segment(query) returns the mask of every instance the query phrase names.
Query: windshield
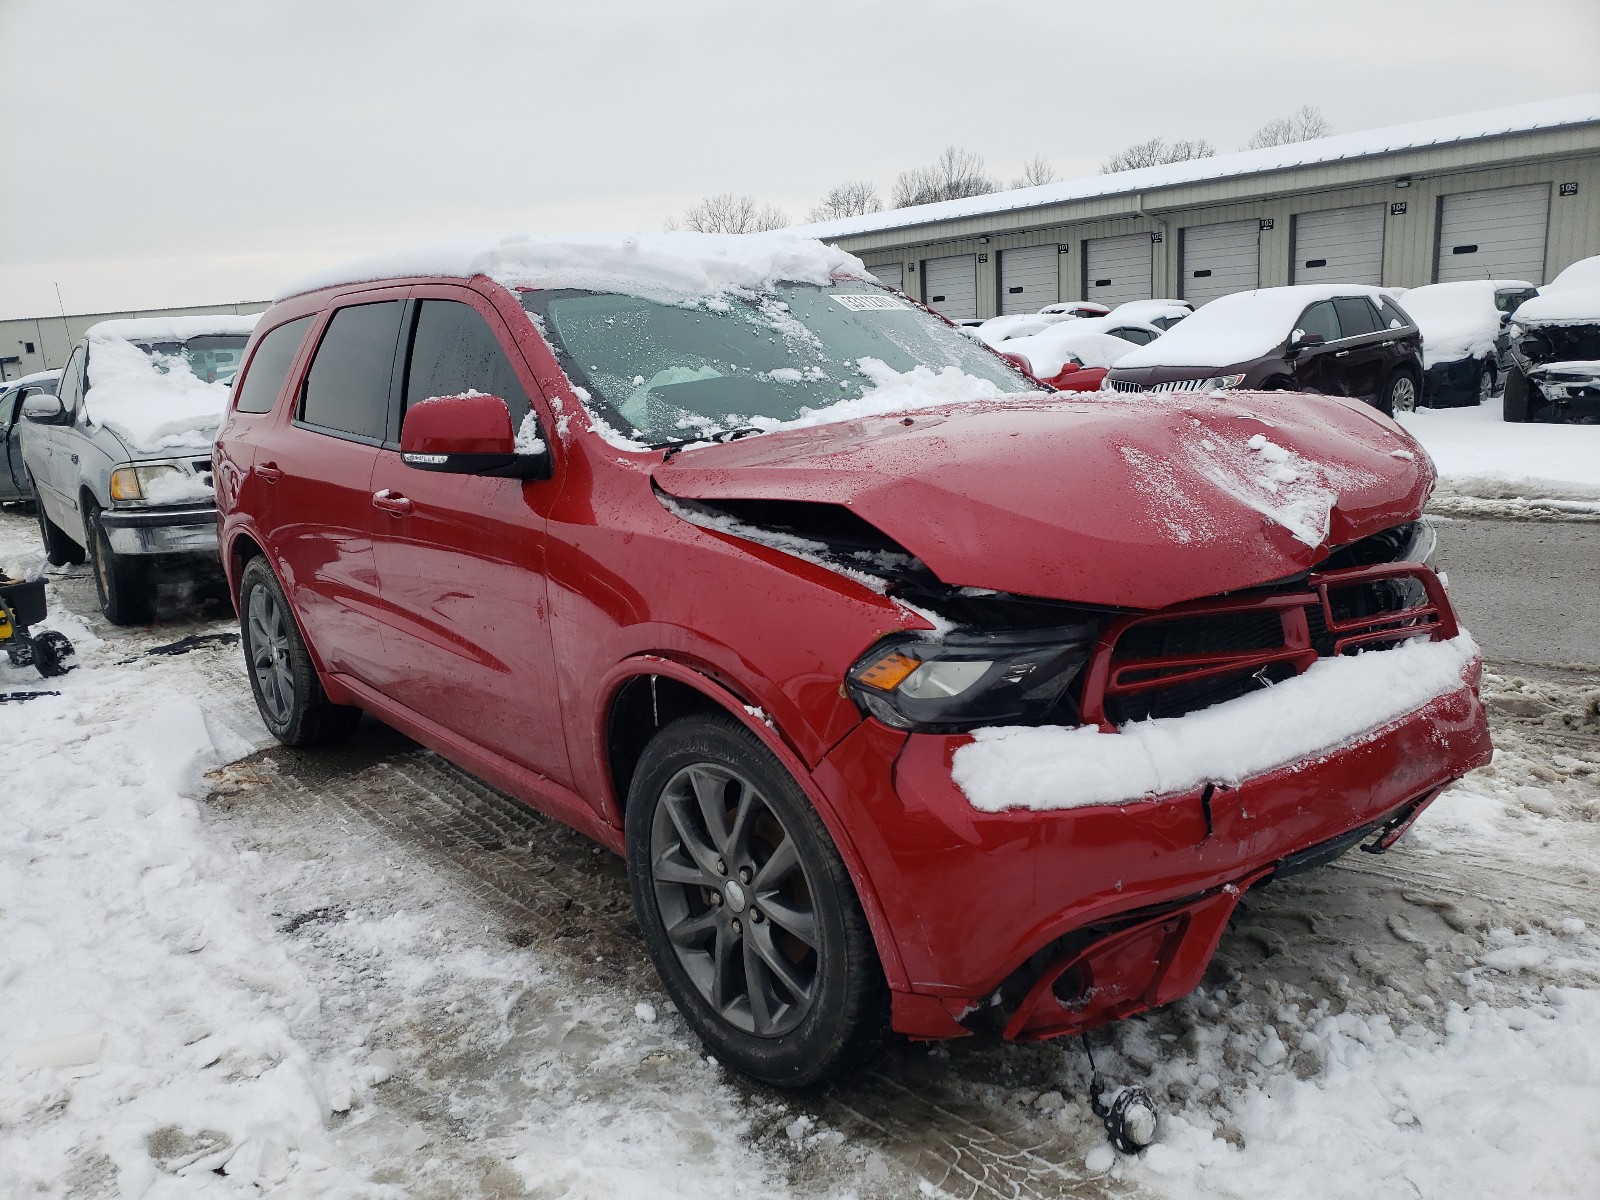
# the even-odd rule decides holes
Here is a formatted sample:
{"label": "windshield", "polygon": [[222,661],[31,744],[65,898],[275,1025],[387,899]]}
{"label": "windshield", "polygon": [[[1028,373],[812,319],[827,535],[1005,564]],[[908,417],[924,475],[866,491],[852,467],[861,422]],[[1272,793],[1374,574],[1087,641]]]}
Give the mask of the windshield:
{"label": "windshield", "polygon": [[136,343],[154,358],[157,370],[165,375],[171,368],[171,358],[182,358],[195,377],[203,382],[230,382],[239,368],[248,337],[242,334],[195,336],[183,342]]}
{"label": "windshield", "polygon": [[600,415],[644,443],[664,445],[796,418],[860,396],[873,387],[861,360],[878,360],[896,372],[952,367],[1009,392],[1032,392],[1037,388],[986,348],[887,291],[853,280],[827,285],[779,285],[772,294],[709,298],[697,306],[676,306],[625,295],[553,290],[524,292],[520,298],[556,351],[570,380],[587,390]]}

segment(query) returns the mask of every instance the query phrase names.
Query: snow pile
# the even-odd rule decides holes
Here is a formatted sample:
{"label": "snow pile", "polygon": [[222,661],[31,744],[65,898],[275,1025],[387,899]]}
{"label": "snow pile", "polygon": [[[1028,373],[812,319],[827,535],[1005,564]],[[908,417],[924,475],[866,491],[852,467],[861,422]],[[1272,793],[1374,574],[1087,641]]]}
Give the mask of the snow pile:
{"label": "snow pile", "polygon": [[1058,374],[1070,360],[1091,368],[1110,368],[1135,348],[1134,344],[1122,338],[1092,330],[1083,331],[1075,327],[1091,323],[1083,321],[1070,323],[1006,342],[1001,348],[1006,353],[1019,353],[1028,360],[1036,377],[1048,379]]}
{"label": "snow pile", "polygon": [[982,728],[954,755],[953,778],[975,808],[992,813],[1013,809],[1049,810],[1147,801],[1192,791],[1209,782],[1233,784],[1327,753],[1376,732],[1426,704],[1465,686],[1462,676],[1478,656],[1478,647],[1464,632],[1449,641],[1408,643],[1392,649],[1319,660],[1302,675],[1183,717],[1134,722],[1111,734],[1092,728]]}
{"label": "snow pile", "polygon": [[1485,358],[1493,354],[1495,341],[1500,331],[1500,313],[1495,303],[1496,290],[1509,284],[1530,288],[1534,285],[1517,281],[1470,280],[1423,286],[1407,291],[1403,301],[1404,309],[1416,322],[1423,336],[1423,367],[1470,358]]}
{"label": "snow pile", "polygon": [[1600,323],[1600,255],[1571,264],[1540,290],[1539,294],[1526,301],[1517,308],[1514,317],[1520,323]]}
{"label": "snow pile", "polygon": [[952,365],[937,371],[920,365],[906,372],[898,372],[879,359],[868,357],[858,360],[858,366],[871,384],[858,396],[816,409],[805,409],[796,417],[787,420],[758,416],[749,417],[749,424],[764,433],[915,411],[926,408],[1002,399],[1011,394],[995,383],[969,375]]}
{"label": "snow pile", "polygon": [[509,288],[580,289],[631,295],[666,303],[683,303],[737,291],[768,291],[780,281],[825,285],[836,276],[868,277],[868,271],[857,257],[819,242],[788,234],[721,235],[679,232],[546,237],[518,234],[434,244],[379,255],[332,267],[295,281],[277,296],[278,300],[329,286],[419,276],[466,278],[484,275]]}
{"label": "snow pile", "polygon": [[1275,443],[1262,434],[1254,434],[1242,447],[1231,441],[1206,439],[1190,448],[1202,452],[1195,455],[1198,471],[1226,494],[1287,529],[1298,540],[1312,547],[1319,547],[1327,540],[1332,510],[1338,502],[1339,492],[1331,483],[1331,470]]}
{"label": "snow pile", "polygon": [[195,376],[182,355],[152,356],[117,334],[104,332],[109,327],[141,322],[103,322],[89,332],[89,388],[83,400],[88,419],[111,430],[133,450],[151,452],[166,450],[209,450],[232,393],[225,382],[206,383]]}
{"label": "snow pile", "polygon": [[1440,480],[1433,503],[1460,496],[1497,500],[1557,499],[1583,502],[1600,501],[1600,426],[1504,422],[1499,402],[1477,406],[1447,409],[1420,409],[1396,418],[1424,447],[1438,468]]}
{"label": "snow pile", "polygon": [[1356,294],[1383,295],[1382,288],[1332,284],[1277,287],[1225,295],[1208,303],[1152,343],[1136,348],[1120,365],[1127,367],[1169,366],[1222,367],[1246,363],[1269,354],[1288,340],[1306,306],[1319,301]]}
{"label": "snow pile", "polygon": [[1080,319],[1065,313],[1051,314],[1015,314],[992,317],[972,329],[978,339],[992,346],[996,346],[1007,340],[1029,336],[1058,325]]}

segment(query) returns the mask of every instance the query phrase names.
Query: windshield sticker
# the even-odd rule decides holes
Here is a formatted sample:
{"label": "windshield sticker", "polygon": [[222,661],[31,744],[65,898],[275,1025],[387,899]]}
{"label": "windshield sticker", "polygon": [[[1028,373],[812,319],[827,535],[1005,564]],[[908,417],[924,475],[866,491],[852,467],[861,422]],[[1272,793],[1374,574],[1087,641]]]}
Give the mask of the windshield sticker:
{"label": "windshield sticker", "polygon": [[855,311],[882,310],[893,310],[904,309],[908,307],[904,302],[887,295],[863,294],[831,294],[831,298],[846,308]]}

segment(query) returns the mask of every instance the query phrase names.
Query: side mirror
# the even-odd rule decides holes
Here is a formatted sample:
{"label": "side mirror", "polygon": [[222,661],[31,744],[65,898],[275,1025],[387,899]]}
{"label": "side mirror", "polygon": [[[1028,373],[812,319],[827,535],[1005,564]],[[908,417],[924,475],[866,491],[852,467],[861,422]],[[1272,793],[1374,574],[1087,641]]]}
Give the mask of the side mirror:
{"label": "side mirror", "polygon": [[67,423],[69,416],[62,401],[58,396],[40,393],[25,398],[22,405],[22,416],[32,423],[44,425],[59,425]]}
{"label": "side mirror", "polygon": [[1505,328],[1510,322],[1512,318],[1512,312],[1501,312],[1499,318],[1499,323],[1501,328]]}
{"label": "side mirror", "polygon": [[1326,338],[1320,334],[1297,331],[1292,341],[1292,345],[1299,348],[1307,348],[1325,344]]}
{"label": "side mirror", "polygon": [[499,397],[478,393],[428,399],[407,409],[401,429],[401,457],[409,467],[438,472],[523,479],[548,479],[552,474],[552,459],[542,438],[520,439],[513,430],[508,405]]}

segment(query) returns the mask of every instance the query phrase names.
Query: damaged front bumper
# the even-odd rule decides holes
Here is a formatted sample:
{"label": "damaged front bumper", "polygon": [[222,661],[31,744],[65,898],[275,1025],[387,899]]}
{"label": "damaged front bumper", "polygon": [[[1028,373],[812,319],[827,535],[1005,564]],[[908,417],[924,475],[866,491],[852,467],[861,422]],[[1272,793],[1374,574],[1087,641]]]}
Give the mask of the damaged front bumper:
{"label": "damaged front bumper", "polygon": [[1573,362],[1554,362],[1531,367],[1526,371],[1529,382],[1543,398],[1546,404],[1553,407],[1558,415],[1590,417],[1600,416],[1600,361],[1577,361]]}
{"label": "damaged front bumper", "polygon": [[1453,690],[1347,745],[1224,788],[1212,785],[1156,800],[1045,811],[978,812],[952,780],[953,757],[970,739],[963,735],[900,734],[868,720],[826,758],[815,776],[837,805],[864,808],[857,848],[865,859],[900,962],[893,998],[893,1027],[914,1038],[965,1037],[963,1018],[999,991],[1010,1039],[1036,1039],[1078,1032],[1173,1000],[1195,988],[1241,895],[1274,877],[1329,860],[1360,841],[1392,843],[1421,809],[1456,778],[1489,761],[1492,752],[1473,663]]}

